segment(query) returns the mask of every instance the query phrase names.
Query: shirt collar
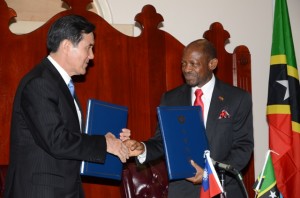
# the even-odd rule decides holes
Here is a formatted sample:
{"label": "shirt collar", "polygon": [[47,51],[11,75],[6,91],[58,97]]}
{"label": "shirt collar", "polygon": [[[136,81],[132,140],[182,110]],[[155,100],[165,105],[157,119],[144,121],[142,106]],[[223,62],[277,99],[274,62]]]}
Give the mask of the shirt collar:
{"label": "shirt collar", "polygon": [[63,68],[49,55],[47,57],[48,59],[58,71],[64,80],[66,84],[67,86],[69,82],[70,82],[71,78]]}
{"label": "shirt collar", "polygon": [[207,97],[211,98],[211,97],[215,83],[216,80],[214,75],[213,73],[211,80],[206,83],[206,84],[201,87],[197,87],[199,86],[192,87],[192,93],[194,93],[196,89],[201,89],[203,93],[203,96],[207,96]]}

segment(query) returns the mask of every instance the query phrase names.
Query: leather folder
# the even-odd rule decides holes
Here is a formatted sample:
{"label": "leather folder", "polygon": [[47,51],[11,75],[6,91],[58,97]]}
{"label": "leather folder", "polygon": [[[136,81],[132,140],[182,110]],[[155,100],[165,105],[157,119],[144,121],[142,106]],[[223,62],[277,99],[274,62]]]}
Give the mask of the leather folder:
{"label": "leather folder", "polygon": [[[108,132],[112,132],[116,137],[119,137],[119,133],[121,132],[122,128],[126,128],[127,125],[128,109],[127,107],[106,102],[94,99],[89,99],[88,102],[85,133],[91,135],[104,135]],[[108,153],[104,164],[83,161],[81,165],[81,175],[89,176],[98,177],[117,180],[121,180],[122,170],[123,166],[122,163],[118,157]]]}
{"label": "leather folder", "polygon": [[160,127],[163,141],[164,145],[166,162],[168,172],[169,180],[175,180],[188,178],[194,176],[196,172],[195,168],[191,165],[190,160],[193,160],[199,165],[203,168],[205,164],[204,151],[208,149],[208,143],[202,116],[202,112],[199,106],[161,106],[157,108]]}

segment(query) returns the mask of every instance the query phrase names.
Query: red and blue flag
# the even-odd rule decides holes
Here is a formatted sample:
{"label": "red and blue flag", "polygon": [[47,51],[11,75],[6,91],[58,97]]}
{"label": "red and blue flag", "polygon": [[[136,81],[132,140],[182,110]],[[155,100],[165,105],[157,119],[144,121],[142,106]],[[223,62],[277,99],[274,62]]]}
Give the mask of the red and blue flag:
{"label": "red and blue flag", "polygon": [[223,193],[223,189],[221,185],[220,181],[213,165],[212,161],[210,157],[210,151],[205,151],[205,155],[206,159],[205,166],[204,170],[203,177],[202,185],[200,195],[201,198],[211,198],[219,194]]}

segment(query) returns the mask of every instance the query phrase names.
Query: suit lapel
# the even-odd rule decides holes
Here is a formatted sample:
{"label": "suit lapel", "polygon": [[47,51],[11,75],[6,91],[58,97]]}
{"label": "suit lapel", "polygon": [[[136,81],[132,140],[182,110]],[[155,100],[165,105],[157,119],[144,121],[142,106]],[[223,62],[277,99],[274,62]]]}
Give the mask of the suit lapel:
{"label": "suit lapel", "polygon": [[192,106],[191,95],[191,89],[192,91],[191,87],[186,84],[181,88],[181,93],[179,94],[177,100],[178,98],[182,101],[179,101],[179,104],[185,106]]}
{"label": "suit lapel", "polygon": [[[43,62],[46,65],[52,79],[58,88],[59,91],[60,89],[62,94],[66,99],[68,104],[72,110],[73,113],[76,117],[79,125],[78,115],[77,117],[77,112],[72,95],[71,95],[68,87],[62,77],[56,69],[52,64],[46,57]],[[76,101],[80,108],[80,106],[78,100],[76,100]]]}
{"label": "suit lapel", "polygon": [[221,109],[223,108],[226,102],[226,98],[224,98],[224,95],[220,87],[220,81],[216,79],[216,81],[212,96],[211,100],[210,107],[208,114],[206,126],[206,131],[207,137],[209,142],[212,142],[212,140],[215,134],[215,128],[217,125],[218,118],[220,114]]}

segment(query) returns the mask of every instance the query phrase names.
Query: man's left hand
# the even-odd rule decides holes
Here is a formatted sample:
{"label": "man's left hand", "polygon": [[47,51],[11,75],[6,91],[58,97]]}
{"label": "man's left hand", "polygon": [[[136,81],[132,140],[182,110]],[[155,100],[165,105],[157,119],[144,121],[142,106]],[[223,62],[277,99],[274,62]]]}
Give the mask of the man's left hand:
{"label": "man's left hand", "polygon": [[196,169],[196,173],[194,177],[186,178],[186,180],[192,182],[194,184],[201,184],[203,179],[203,174],[204,170],[197,164],[192,160],[191,161],[191,165]]}

